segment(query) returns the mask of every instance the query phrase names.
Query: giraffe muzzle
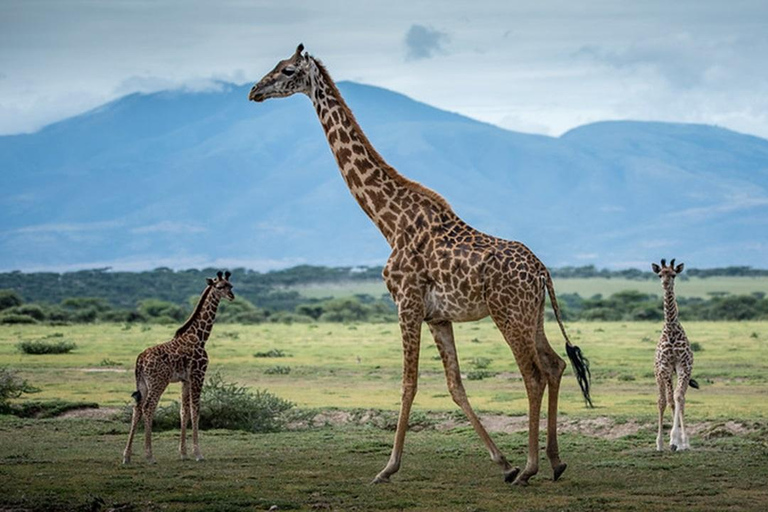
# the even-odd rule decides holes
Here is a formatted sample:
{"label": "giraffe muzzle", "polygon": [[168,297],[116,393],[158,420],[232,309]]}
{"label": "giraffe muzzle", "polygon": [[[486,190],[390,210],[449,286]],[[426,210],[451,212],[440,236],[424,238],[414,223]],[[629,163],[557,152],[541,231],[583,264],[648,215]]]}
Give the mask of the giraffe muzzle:
{"label": "giraffe muzzle", "polygon": [[249,94],[249,100],[252,101],[259,102],[263,102],[265,98],[266,97],[262,94],[257,92],[257,88],[254,86],[251,90]]}

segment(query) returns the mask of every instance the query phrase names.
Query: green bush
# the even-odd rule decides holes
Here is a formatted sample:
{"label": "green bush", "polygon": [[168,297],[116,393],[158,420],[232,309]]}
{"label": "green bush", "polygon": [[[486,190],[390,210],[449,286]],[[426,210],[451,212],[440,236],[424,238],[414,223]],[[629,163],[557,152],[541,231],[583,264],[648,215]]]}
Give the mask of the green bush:
{"label": "green bush", "polygon": [[481,369],[483,370],[473,370],[468,372],[466,376],[466,380],[481,380],[487,378],[493,377],[497,375],[497,373],[492,371]]}
{"label": "green bush", "polygon": [[51,342],[43,340],[36,340],[34,341],[23,341],[17,344],[18,349],[27,354],[37,355],[46,354],[57,354],[68,353],[76,348],[76,344],[68,341],[63,341]]}
{"label": "green bush", "polygon": [[6,289],[2,289],[0,292],[0,310],[4,310],[13,307],[21,306],[23,302],[20,296],[14,290]]}
{"label": "green bush", "polygon": [[30,385],[26,380],[21,378],[15,370],[4,367],[0,367],[0,413],[4,413],[7,403],[10,399],[19,398],[22,394],[35,393],[40,390]]}
{"label": "green bush", "polygon": [[[252,432],[276,432],[284,429],[286,421],[285,413],[295,405],[264,390],[251,391],[234,383],[226,383],[218,371],[210,376],[202,390],[201,397],[199,428],[204,430],[209,429],[219,429],[242,430]],[[177,401],[167,406],[158,408],[155,417],[153,427],[158,430],[178,429],[180,425],[180,406]],[[132,406],[125,409],[124,420],[130,421]]]}
{"label": "green bush", "polygon": [[38,322],[35,319],[26,315],[7,313],[0,316],[0,324],[34,324]]}
{"label": "green bush", "polygon": [[272,375],[285,375],[291,373],[291,368],[287,366],[276,365],[276,366],[268,368],[264,371],[265,374]]}
{"label": "green bush", "polygon": [[286,353],[282,350],[278,349],[270,349],[269,351],[263,352],[258,352],[254,354],[254,357],[261,358],[279,358],[286,357]]}
{"label": "green bush", "polygon": [[160,323],[177,323],[185,320],[188,313],[184,308],[176,304],[167,301],[156,299],[146,299],[139,302],[138,308],[138,312],[142,315]]}

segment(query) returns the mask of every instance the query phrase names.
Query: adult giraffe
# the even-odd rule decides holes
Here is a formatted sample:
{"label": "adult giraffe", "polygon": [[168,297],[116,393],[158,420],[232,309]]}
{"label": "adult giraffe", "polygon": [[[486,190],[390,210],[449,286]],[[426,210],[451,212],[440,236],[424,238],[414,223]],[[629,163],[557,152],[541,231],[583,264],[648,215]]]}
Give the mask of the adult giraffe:
{"label": "adult giraffe", "polygon": [[[299,45],[292,57],[282,61],[251,89],[249,99],[257,102],[304,92],[311,99],[343,177],[360,206],[381,231],[393,250],[383,272],[383,278],[398,308],[404,355],[402,401],[391,458],[373,482],[385,482],[399,470],[410,410],[417,390],[419,346],[422,321],[427,323],[438,347],[452,398],[462,409],[490,452],[492,460],[502,467],[505,480],[523,486],[538,470],[539,421],[543,391],[549,386],[547,437],[547,452],[556,481],[567,467],[559,458],[557,435],[557,411],[559,387],[566,364],[551,347],[544,333],[544,295],[548,292],[584,397],[590,405],[588,362],[568,338],[563,326],[550,275],[543,263],[522,243],[496,238],[473,229],[458,217],[444,198],[433,191],[401,175],[382,158],[369,142],[324,66],[317,59],[303,53],[304,45]],[[523,471],[511,466],[489,436],[471,407],[462,383],[451,323],[478,320],[490,314],[512,350],[524,380],[529,402],[529,437],[527,462]]]}

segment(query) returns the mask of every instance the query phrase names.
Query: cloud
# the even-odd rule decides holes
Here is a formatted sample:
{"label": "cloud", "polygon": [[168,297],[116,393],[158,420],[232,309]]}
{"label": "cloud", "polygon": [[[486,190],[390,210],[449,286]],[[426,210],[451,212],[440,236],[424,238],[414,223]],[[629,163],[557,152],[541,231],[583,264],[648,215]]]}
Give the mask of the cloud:
{"label": "cloud", "polygon": [[163,221],[158,223],[131,229],[131,233],[135,234],[158,233],[180,234],[193,233],[199,233],[207,231],[204,227],[177,222],[167,221]]}
{"label": "cloud", "polygon": [[123,223],[116,221],[103,221],[99,222],[75,223],[59,223],[41,224],[23,227],[12,231],[14,233],[28,234],[33,233],[77,233],[99,231],[120,227]]}
{"label": "cloud", "polygon": [[406,52],[406,60],[418,60],[431,58],[438,53],[445,53],[444,44],[450,41],[448,34],[424,25],[414,24],[409,29],[405,36]]}

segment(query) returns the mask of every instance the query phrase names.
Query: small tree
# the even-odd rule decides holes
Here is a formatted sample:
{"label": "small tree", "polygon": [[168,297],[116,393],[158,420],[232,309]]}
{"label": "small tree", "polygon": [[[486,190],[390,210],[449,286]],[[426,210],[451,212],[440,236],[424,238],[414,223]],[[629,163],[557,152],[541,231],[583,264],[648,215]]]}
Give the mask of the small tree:
{"label": "small tree", "polygon": [[8,289],[2,289],[0,292],[0,310],[4,310],[12,307],[16,307],[22,305],[23,301],[19,295],[15,291]]}

